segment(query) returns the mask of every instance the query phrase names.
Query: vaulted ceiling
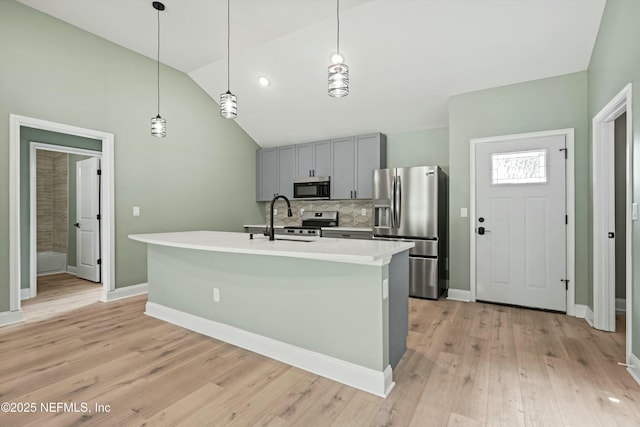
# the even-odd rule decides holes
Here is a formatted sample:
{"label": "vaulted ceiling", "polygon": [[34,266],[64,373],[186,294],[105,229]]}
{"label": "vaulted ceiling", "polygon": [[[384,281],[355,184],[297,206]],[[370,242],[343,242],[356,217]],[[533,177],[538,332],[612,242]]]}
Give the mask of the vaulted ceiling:
{"label": "vaulted ceiling", "polygon": [[[238,124],[263,147],[303,142],[324,138],[377,131],[395,133],[448,126],[448,99],[456,94],[580,71],[587,69],[606,0],[341,0],[340,5],[340,48],[350,69],[350,95],[344,98],[332,98],[327,95],[327,66],[336,46],[336,0],[231,0],[231,90],[238,96]],[[161,15],[161,62],[186,73],[217,102],[221,93],[226,91],[226,0],[163,0],[166,9]],[[148,57],[156,59],[156,13],[149,0],[18,0],[25,4]],[[256,80],[260,75],[271,79],[270,87],[261,87]]]}

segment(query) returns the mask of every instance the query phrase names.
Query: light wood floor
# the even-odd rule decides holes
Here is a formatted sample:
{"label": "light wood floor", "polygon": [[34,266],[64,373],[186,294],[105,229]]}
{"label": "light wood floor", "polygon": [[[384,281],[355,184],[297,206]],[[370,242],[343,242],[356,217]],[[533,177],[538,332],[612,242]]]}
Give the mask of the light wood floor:
{"label": "light wood floor", "polygon": [[21,305],[25,318],[25,322],[30,322],[44,320],[63,313],[95,303],[99,300],[102,289],[102,284],[93,282],[78,278],[73,275],[65,273],[42,276],[37,277],[37,297],[21,301]]}
{"label": "light wood floor", "polygon": [[[480,303],[410,300],[410,326],[409,349],[394,372],[396,387],[386,400],[143,315],[145,295],[106,304],[96,303],[44,321],[0,328],[0,402],[62,402],[87,403],[91,413],[0,413],[0,426],[140,425],[155,426],[255,426],[582,426],[640,426],[640,387],[617,362],[624,361],[624,319],[618,319],[619,333],[613,334],[592,330],[583,320],[556,314]],[[94,404],[110,405],[110,413],[96,413]]]}

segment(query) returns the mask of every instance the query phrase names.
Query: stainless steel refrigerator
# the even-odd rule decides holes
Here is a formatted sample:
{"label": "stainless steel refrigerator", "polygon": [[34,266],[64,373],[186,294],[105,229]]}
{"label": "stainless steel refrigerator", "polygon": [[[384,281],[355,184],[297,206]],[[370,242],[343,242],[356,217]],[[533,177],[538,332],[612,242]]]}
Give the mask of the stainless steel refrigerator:
{"label": "stainless steel refrigerator", "polygon": [[447,175],[437,166],[422,166],[416,167],[385,169],[375,170],[373,178],[373,206],[374,210],[373,231],[374,239],[385,239],[415,242],[415,246],[409,253],[410,273],[410,296],[424,298],[437,299],[446,289],[447,282],[446,277],[448,198],[447,188],[448,182]]}

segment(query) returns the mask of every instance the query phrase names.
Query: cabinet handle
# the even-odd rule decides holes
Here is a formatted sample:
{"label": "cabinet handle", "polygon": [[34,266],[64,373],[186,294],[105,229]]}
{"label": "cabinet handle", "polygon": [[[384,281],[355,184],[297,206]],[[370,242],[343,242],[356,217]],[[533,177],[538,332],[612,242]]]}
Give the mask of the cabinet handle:
{"label": "cabinet handle", "polygon": [[311,171],[310,169],[309,171],[309,177],[311,177],[312,176]]}
{"label": "cabinet handle", "polygon": [[356,199],[357,197],[357,190],[354,190],[353,193],[353,198]]}
{"label": "cabinet handle", "polygon": [[312,177],[315,177],[315,170],[312,170]]}

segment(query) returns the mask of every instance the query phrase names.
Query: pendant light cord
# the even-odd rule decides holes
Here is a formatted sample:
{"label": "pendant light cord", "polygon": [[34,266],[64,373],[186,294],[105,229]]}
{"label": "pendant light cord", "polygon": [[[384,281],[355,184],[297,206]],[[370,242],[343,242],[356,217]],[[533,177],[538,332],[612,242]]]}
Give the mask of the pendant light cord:
{"label": "pendant light cord", "polygon": [[158,116],[160,116],[160,59],[160,11],[161,10],[157,9],[157,96],[158,112]]}
{"label": "pendant light cord", "polygon": [[337,47],[336,51],[339,55],[339,49],[340,31],[340,27],[339,8],[339,0],[337,0],[337,7],[336,11],[337,19]]}
{"label": "pendant light cord", "polygon": [[230,90],[230,0],[227,0],[227,10],[228,14],[227,19],[227,71],[227,85],[228,93]]}

